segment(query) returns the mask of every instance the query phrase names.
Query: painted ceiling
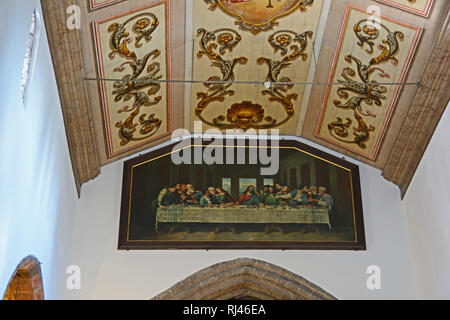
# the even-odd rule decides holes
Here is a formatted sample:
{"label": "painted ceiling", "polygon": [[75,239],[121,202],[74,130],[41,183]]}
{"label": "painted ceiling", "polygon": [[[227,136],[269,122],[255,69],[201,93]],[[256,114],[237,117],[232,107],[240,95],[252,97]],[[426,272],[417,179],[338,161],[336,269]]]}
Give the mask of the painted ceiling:
{"label": "painted ceiling", "polygon": [[276,1],[254,0],[241,2],[231,1],[209,1],[209,7],[203,1],[195,1],[193,13],[193,80],[222,81],[236,81],[237,84],[228,83],[218,84],[192,84],[190,105],[191,109],[191,130],[194,130],[194,121],[201,121],[204,130],[212,128],[223,129],[279,129],[281,134],[289,134],[296,133],[304,96],[305,85],[275,84],[268,88],[261,85],[243,84],[241,82],[264,81],[273,83],[286,82],[306,82],[312,62],[313,47],[317,32],[322,4],[322,0],[308,1]]}
{"label": "painted ceiling", "polygon": [[116,79],[121,81],[101,81],[101,96],[104,118],[105,133],[107,140],[108,156],[114,156],[142,145],[170,131],[170,99],[169,95],[170,85],[154,81],[168,78],[170,67],[170,62],[168,49],[169,35],[169,1],[161,1],[160,3],[152,4],[147,7],[93,22],[97,57],[98,71],[100,79]]}
{"label": "painted ceiling", "polygon": [[104,165],[169,140],[174,130],[184,128],[192,132],[200,125],[203,132],[210,129],[223,131],[237,129],[277,129],[281,135],[297,135],[383,170],[391,155],[409,108],[420,88],[419,84],[425,72],[431,48],[436,44],[435,36],[440,29],[448,0],[174,0],[75,0],[82,8],[83,22],[79,35],[83,76],[89,98],[89,118],[92,123],[100,165]]}
{"label": "painted ceiling", "polygon": [[324,100],[319,122],[317,123],[316,136],[331,143],[368,158],[374,160],[378,151],[392,113],[396,105],[402,86],[381,83],[403,83],[406,78],[410,64],[415,52],[422,33],[422,29],[393,19],[381,18],[377,26],[370,18],[370,14],[356,7],[347,6],[332,68],[330,72],[329,83],[334,83],[338,85],[328,85]]}

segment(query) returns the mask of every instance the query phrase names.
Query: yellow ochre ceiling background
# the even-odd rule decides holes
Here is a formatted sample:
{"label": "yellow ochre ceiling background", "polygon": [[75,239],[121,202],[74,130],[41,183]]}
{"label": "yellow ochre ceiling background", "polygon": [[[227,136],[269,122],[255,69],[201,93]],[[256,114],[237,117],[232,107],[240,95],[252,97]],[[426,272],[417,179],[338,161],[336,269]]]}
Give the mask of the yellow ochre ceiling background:
{"label": "yellow ochre ceiling background", "polygon": [[125,151],[133,149],[167,133],[170,129],[170,107],[169,90],[170,86],[166,83],[156,81],[169,78],[170,65],[168,48],[169,38],[169,22],[167,18],[169,13],[169,5],[167,1],[161,1],[145,8],[122,15],[94,22],[95,39],[97,54],[98,71],[101,79],[121,79],[125,81],[101,81],[101,95],[108,151],[109,156],[114,156]]}
{"label": "yellow ochre ceiling background", "polygon": [[394,84],[404,82],[421,35],[422,29],[392,19],[382,18],[377,22],[370,20],[371,15],[356,7],[348,6],[344,20],[332,69],[330,75],[329,82],[338,84],[328,86],[316,132],[317,137],[371,159],[376,157],[380,144],[402,88],[402,86]]}
{"label": "yellow ochre ceiling background", "polygon": [[[317,32],[322,5],[322,0],[306,1],[295,1],[291,0],[281,1],[254,0],[246,2],[236,3],[222,1],[210,1],[209,6],[203,1],[194,1],[193,20],[193,48],[192,79],[196,81],[204,80],[208,81],[269,82],[306,82],[313,58],[313,47]],[[273,85],[268,89],[262,85],[244,84],[193,84],[191,91],[191,130],[194,130],[194,121],[202,121],[203,131],[213,128],[224,130],[229,129],[279,129],[281,134],[296,134],[300,114],[305,90],[305,85]]]}

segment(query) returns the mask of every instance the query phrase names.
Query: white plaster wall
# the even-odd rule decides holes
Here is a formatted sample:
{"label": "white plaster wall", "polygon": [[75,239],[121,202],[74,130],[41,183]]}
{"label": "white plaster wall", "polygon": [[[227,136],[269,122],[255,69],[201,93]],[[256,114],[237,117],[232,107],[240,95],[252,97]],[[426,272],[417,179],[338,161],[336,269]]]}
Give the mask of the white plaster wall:
{"label": "white plaster wall", "polygon": [[0,18],[2,25],[0,29],[0,42],[2,46],[0,53],[0,148],[1,152],[0,167],[0,298],[2,298],[12,274],[21,260],[28,255],[34,255],[41,261],[45,298],[56,298],[60,296],[65,277],[65,267],[63,262],[67,253],[66,246],[70,242],[71,219],[75,214],[76,194],[59,99],[50,55],[45,30],[42,30],[37,55],[35,71],[31,83],[27,107],[24,109],[20,101],[20,82],[31,19],[36,0],[22,0],[18,1],[1,1]]}
{"label": "white plaster wall", "polygon": [[[121,194],[123,162],[118,162],[103,168],[102,174],[98,179],[83,186],[82,197],[78,207],[73,231],[74,237],[70,250],[72,254],[69,263],[79,265],[82,272],[82,290],[66,291],[63,298],[72,299],[148,299],[165,290],[174,284],[201,269],[218,262],[243,257],[258,258],[282,266],[304,277],[320,286],[340,299],[399,299],[416,297],[409,255],[404,215],[402,211],[399,191],[397,187],[385,181],[380,175],[379,171],[361,164],[362,195],[364,203],[364,215],[368,250],[364,252],[346,251],[130,251],[118,251],[117,247]],[[382,273],[382,289],[371,291],[366,288],[367,267],[374,264],[380,266]]]}
{"label": "white plaster wall", "polygon": [[407,219],[408,231],[418,297],[425,299],[450,299],[450,138],[450,111],[448,107],[441,120],[423,157],[404,199],[403,204]]}

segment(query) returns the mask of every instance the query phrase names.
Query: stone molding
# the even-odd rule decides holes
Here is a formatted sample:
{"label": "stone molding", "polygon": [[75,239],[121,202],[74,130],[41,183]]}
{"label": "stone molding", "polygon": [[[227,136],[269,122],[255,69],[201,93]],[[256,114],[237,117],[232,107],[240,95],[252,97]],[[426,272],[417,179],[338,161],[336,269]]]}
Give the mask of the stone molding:
{"label": "stone molding", "polygon": [[40,262],[35,257],[30,255],[25,258],[21,261],[11,277],[4,295],[4,300],[44,300],[44,295]]}
{"label": "stone molding", "polygon": [[75,181],[79,196],[82,185],[100,174],[100,163],[92,121],[90,100],[84,79],[85,75],[82,57],[82,50],[80,30],[68,30],[66,9],[71,5],[78,4],[77,0],[41,0],[42,9],[56,77],[57,81],[62,110]]}
{"label": "stone molding", "polygon": [[398,185],[401,190],[402,197],[404,197],[417,168],[448,103],[450,98],[449,82],[450,76],[450,1],[447,5],[447,14],[444,19],[436,44],[432,51],[419,89],[411,105],[403,123],[387,162],[383,170],[383,176],[388,180]]}
{"label": "stone molding", "polygon": [[300,276],[275,265],[255,259],[241,258],[216,264],[200,271],[180,282],[169,289],[153,298],[153,300],[225,300],[234,299],[238,297],[250,297],[263,300],[336,300],[333,296],[309,281]]}

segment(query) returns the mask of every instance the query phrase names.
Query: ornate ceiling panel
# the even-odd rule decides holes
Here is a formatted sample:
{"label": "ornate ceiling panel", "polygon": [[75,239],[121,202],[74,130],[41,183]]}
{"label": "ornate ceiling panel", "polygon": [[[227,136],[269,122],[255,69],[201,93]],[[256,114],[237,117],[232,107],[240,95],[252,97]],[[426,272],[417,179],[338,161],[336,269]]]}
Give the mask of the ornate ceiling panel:
{"label": "ornate ceiling panel", "polygon": [[[123,0],[41,0],[58,85],[77,187],[99,174],[100,167],[169,140],[173,130],[180,128],[194,129],[194,121],[199,120],[205,130],[210,128],[223,129],[278,128],[281,134],[298,135],[382,170],[385,177],[399,185],[404,193],[432,133],[448,101],[448,68],[444,68],[448,51],[448,20],[450,1],[445,0]],[[379,7],[383,17],[378,29],[363,22],[369,16],[360,10],[347,8],[347,4],[360,8]],[[75,4],[80,6],[81,12],[80,29],[67,29],[67,8]],[[408,82],[401,87],[391,83]],[[338,82],[329,87],[328,81]],[[160,80],[174,80],[170,84]]]}
{"label": "ornate ceiling panel", "polygon": [[433,3],[434,0],[377,0],[377,1],[396,7],[406,11],[426,17],[428,17],[431,11]]}
{"label": "ornate ceiling panel", "polygon": [[142,9],[107,18],[94,22],[95,38],[99,75],[101,79],[122,79],[122,81],[101,81],[101,95],[109,156],[111,157],[144,144],[170,131],[170,99],[169,86],[165,83],[155,82],[155,80],[168,79],[170,74],[170,61],[168,52],[169,36],[169,5],[167,1],[161,1]]}
{"label": "ornate ceiling panel", "polygon": [[339,85],[329,85],[325,95],[323,106],[316,132],[318,137],[374,161],[399,95],[402,89],[402,85],[390,85],[389,83],[402,83],[405,79],[423,29],[391,19],[382,18],[380,23],[370,20],[371,15],[364,10],[348,5],[344,20],[329,80],[330,83],[343,83]]}
{"label": "ornate ceiling panel", "polygon": [[[296,134],[305,87],[301,85],[287,84],[272,84],[276,82],[306,82],[312,59],[313,47],[322,6],[322,0],[273,1],[266,0],[234,1],[210,0],[208,1],[194,1],[193,36],[194,40],[193,51],[193,80],[202,81],[220,81],[224,83],[197,83],[192,85],[191,96],[191,129],[194,130],[194,121],[202,121],[204,131],[211,128],[224,129],[265,129],[278,128],[282,134]],[[236,83],[228,83],[232,81],[241,82],[271,82],[270,86]]]}

